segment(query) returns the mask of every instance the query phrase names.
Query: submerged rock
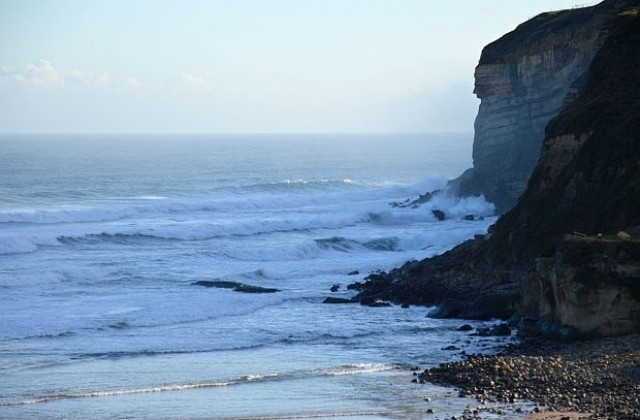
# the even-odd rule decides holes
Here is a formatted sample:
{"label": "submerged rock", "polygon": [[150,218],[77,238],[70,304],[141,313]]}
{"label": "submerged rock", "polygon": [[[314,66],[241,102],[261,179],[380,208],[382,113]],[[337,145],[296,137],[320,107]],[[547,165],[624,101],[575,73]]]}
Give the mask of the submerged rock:
{"label": "submerged rock", "polygon": [[199,281],[192,283],[193,285],[210,288],[217,288],[232,289],[237,292],[246,293],[253,293],[257,294],[262,293],[272,293],[279,292],[279,289],[271,288],[267,288],[259,286],[249,285],[240,282],[228,281],[216,280],[214,281]]}
{"label": "submerged rock", "polygon": [[389,203],[392,207],[397,208],[418,208],[422,204],[426,203],[430,201],[438,194],[442,192],[442,190],[436,190],[422,194],[415,200],[407,199],[402,202],[395,202]]}
{"label": "submerged rock", "polygon": [[433,216],[438,220],[441,221],[445,220],[446,216],[444,212],[441,210],[436,209],[432,210],[432,212]]}
{"label": "submerged rock", "polygon": [[327,304],[346,304],[355,303],[353,300],[345,298],[332,297],[328,297],[324,299],[322,303]]}

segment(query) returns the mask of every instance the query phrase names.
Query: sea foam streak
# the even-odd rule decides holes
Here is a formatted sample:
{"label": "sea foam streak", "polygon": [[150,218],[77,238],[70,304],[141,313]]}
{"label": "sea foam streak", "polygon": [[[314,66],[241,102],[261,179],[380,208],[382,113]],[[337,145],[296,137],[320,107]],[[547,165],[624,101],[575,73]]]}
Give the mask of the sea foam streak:
{"label": "sea foam streak", "polygon": [[[183,198],[174,198],[158,197],[153,200],[145,200],[120,198],[53,207],[40,208],[0,209],[0,223],[38,223],[42,224],[111,221],[139,217],[184,214],[206,212],[234,212],[248,210],[268,210],[319,205],[326,205],[330,203],[353,203],[370,200],[402,198],[423,192],[422,188],[438,189],[443,187],[445,180],[438,178],[432,178],[417,184],[408,186],[391,185],[379,186],[368,184],[360,184],[353,181],[313,181],[285,182],[273,184],[262,184],[235,188],[230,191],[214,192],[207,196]],[[305,188],[291,188],[292,185]]]}
{"label": "sea foam streak", "polygon": [[[452,219],[457,219],[469,214],[479,217],[492,215],[495,208],[481,197],[458,198],[452,197],[441,197],[416,209],[390,209],[386,200],[351,201],[334,206],[331,198],[321,204],[295,206],[281,198],[279,210],[254,208],[242,218],[235,213],[200,213],[187,216],[192,209],[180,214],[178,218],[158,218],[153,227],[146,227],[146,223],[136,223],[132,228],[130,223],[105,223],[86,225],[82,216],[69,218],[69,223],[84,223],[72,228],[66,226],[67,221],[59,225],[52,224],[59,214],[49,220],[46,226],[39,226],[44,217],[38,216],[28,223],[37,223],[32,229],[27,225],[5,229],[0,235],[0,254],[26,253],[35,252],[42,246],[72,245],[78,243],[90,244],[102,241],[124,245],[152,239],[187,241],[198,241],[231,236],[247,236],[281,232],[290,232],[325,229],[336,229],[359,225],[401,226],[415,223],[437,221],[431,211],[435,209],[442,210]],[[138,208],[137,212],[147,220],[152,214]],[[29,219],[31,213],[21,213],[16,219]],[[131,208],[119,215],[133,214]],[[196,206],[198,213],[206,207]],[[118,220],[119,216],[104,220]],[[368,207],[370,211],[362,210]]]}
{"label": "sea foam streak", "polygon": [[240,377],[213,381],[203,381],[188,383],[165,384],[145,387],[122,389],[116,389],[74,392],[58,392],[28,398],[6,399],[0,399],[0,406],[8,406],[37,404],[66,399],[75,399],[109,397],[138,394],[183,391],[206,388],[224,387],[243,384],[261,382],[285,381],[309,378],[352,375],[388,371],[402,368],[401,366],[384,364],[353,364],[326,368],[322,368],[278,373],[253,374]]}

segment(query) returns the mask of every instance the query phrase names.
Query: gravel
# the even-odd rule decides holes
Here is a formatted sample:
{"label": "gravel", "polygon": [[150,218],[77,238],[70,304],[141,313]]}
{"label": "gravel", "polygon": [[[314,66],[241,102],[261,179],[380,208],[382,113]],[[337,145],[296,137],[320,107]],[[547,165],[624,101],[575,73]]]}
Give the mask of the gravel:
{"label": "gravel", "polygon": [[471,355],[462,361],[444,364],[427,370],[419,375],[419,380],[442,385],[452,385],[460,389],[460,397],[475,397],[480,404],[490,402],[513,403],[525,400],[541,404],[538,410],[557,411],[570,411],[591,414],[591,419],[640,419],[640,334],[620,337],[568,342],[549,341],[538,339],[529,339],[520,344],[509,346],[506,351],[493,356]]}

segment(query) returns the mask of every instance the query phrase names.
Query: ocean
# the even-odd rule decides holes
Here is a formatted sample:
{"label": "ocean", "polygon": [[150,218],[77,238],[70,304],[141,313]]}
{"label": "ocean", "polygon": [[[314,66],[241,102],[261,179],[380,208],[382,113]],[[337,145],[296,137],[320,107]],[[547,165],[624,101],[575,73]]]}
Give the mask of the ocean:
{"label": "ocean", "polygon": [[[0,418],[76,419],[115,418],[158,419],[429,418],[428,409],[443,415],[458,415],[472,402],[458,398],[454,389],[412,384],[411,366],[428,367],[461,357],[445,347],[456,345],[475,352],[496,350],[495,340],[472,337],[455,330],[462,321],[426,319],[429,308],[368,308],[357,304],[333,305],[321,303],[328,296],[349,297],[354,294],[345,287],[371,273],[444,252],[464,240],[485,232],[495,219],[493,206],[482,198],[440,197],[418,208],[397,208],[390,205],[445,186],[446,182],[471,166],[472,134],[260,135],[13,135],[0,135]],[[279,290],[274,293],[255,294],[195,285],[197,281],[230,281]],[[449,218],[440,223],[430,210],[443,209]],[[473,222],[462,218],[470,213],[477,217]]]}

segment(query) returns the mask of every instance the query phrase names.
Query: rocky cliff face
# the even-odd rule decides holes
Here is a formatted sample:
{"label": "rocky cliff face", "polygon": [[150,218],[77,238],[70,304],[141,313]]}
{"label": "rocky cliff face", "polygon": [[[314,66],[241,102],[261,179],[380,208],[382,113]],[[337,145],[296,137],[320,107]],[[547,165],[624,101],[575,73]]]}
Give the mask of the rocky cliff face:
{"label": "rocky cliff face", "polygon": [[563,335],[604,336],[617,335],[639,331],[640,319],[640,243],[617,238],[600,240],[574,237],[566,239],[559,245],[553,257],[537,258],[534,274],[522,284],[523,292],[519,310],[526,316],[523,321],[525,328],[546,329],[550,332]]}
{"label": "rocky cliff face", "polygon": [[485,47],[475,72],[475,93],[481,101],[475,124],[475,134],[473,150],[474,166],[453,183],[461,195],[474,195],[483,194],[502,212],[511,208],[525,189],[529,178],[538,160],[546,125],[575,94],[579,86],[580,78],[584,74],[607,34],[603,29],[616,11],[633,2],[616,0],[609,0],[597,6],[580,9],[544,13],[519,26],[513,31]]}
{"label": "rocky cliff face", "polygon": [[[448,303],[450,317],[485,318],[489,316],[508,316],[515,308],[523,317],[526,326],[534,325],[551,332],[570,332],[581,335],[613,335],[640,331],[640,113],[640,0],[628,2],[636,7],[619,9],[599,30],[607,31],[606,39],[579,83],[579,88],[562,110],[547,126],[539,161],[522,196],[514,207],[500,218],[485,237],[469,241],[440,256],[407,264],[388,273],[370,276],[359,296],[364,303],[382,299],[403,303],[429,304]],[[600,5],[617,5],[621,3],[608,1]]]}
{"label": "rocky cliff face", "polygon": [[[637,112],[640,107],[640,2],[636,2],[638,7],[624,11],[610,25],[611,33],[591,65],[580,93],[548,126],[540,161],[533,174],[528,188],[514,209],[496,224],[494,241],[501,243],[500,249],[509,248],[513,258],[524,262],[538,256],[535,272],[521,283],[523,296],[519,310],[524,317],[537,320],[539,324],[567,328],[581,335],[613,335],[640,331],[640,231],[640,123]],[[565,235],[570,232],[582,232],[587,238],[567,240]]]}

